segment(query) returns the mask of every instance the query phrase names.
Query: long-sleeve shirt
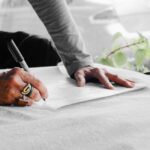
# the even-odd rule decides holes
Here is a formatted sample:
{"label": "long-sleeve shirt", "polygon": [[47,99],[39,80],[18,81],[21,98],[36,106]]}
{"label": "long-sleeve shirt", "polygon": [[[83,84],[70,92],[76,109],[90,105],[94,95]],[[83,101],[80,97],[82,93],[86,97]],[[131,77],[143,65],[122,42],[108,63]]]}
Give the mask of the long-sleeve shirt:
{"label": "long-sleeve shirt", "polygon": [[86,49],[80,33],[77,27],[69,10],[65,0],[27,0],[29,1],[39,17],[42,21],[47,29],[57,49],[57,51],[63,62],[70,76],[78,69],[85,66],[92,65],[92,59],[90,55],[86,52]]}

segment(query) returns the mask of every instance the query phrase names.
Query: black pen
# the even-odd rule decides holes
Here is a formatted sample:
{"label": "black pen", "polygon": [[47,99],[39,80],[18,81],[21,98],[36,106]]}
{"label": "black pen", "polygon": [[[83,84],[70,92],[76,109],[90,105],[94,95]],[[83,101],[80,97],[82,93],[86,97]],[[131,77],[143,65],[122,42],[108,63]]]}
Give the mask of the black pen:
{"label": "black pen", "polygon": [[[12,56],[16,62],[20,64],[20,65],[25,71],[29,72],[29,68],[25,60],[24,59],[24,58],[21,53],[17,46],[13,40],[12,38],[7,44],[7,46]],[[45,101],[45,98],[42,99]]]}

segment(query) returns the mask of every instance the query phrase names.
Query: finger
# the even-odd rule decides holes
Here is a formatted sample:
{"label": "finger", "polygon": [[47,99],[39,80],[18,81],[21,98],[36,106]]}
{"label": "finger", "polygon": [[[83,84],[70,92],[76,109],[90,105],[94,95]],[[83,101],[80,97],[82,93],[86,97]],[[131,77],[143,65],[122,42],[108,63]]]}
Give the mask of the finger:
{"label": "finger", "polygon": [[135,84],[132,82],[122,78],[122,77],[117,76],[119,75],[112,74],[108,72],[106,73],[109,79],[114,82],[122,86],[129,87],[130,88],[134,87]]}
{"label": "finger", "polygon": [[17,99],[14,103],[15,106],[19,106],[22,107],[27,106],[27,104],[28,102],[18,100]]}
{"label": "finger", "polygon": [[[14,80],[14,77],[11,81],[11,83],[12,83],[14,87],[12,88],[16,88],[12,90],[14,91],[10,93],[14,93],[13,94],[16,100],[17,97],[22,97],[22,93],[23,89],[27,86],[27,82],[26,84],[21,78],[15,78]],[[32,87],[32,91],[29,97],[30,97],[30,99],[34,100],[32,101],[37,101],[41,99],[41,98],[40,94],[38,90]]]}
{"label": "finger", "polygon": [[46,99],[48,96],[47,88],[46,88],[42,82],[33,76],[26,72],[25,71],[25,76],[23,76],[23,78],[25,82],[30,83],[38,90],[41,96],[41,97]]}
{"label": "finger", "polygon": [[39,92],[41,96],[41,97],[46,99],[48,96],[47,88],[46,88],[42,82],[29,73],[21,70],[19,70],[18,73],[19,73],[21,77],[24,82],[32,84]]}
{"label": "finger", "polygon": [[34,101],[39,101],[41,98],[41,96],[38,90],[34,88],[33,87],[31,95],[28,97]]}
{"label": "finger", "polygon": [[75,74],[75,78],[76,80],[77,86],[81,87],[85,86],[86,81],[84,75],[84,73],[82,72],[78,72]]}
{"label": "finger", "polygon": [[[32,90],[30,96],[27,96],[34,101],[39,101],[41,98],[41,96],[39,92],[36,88],[32,87]],[[23,90],[27,85],[28,84],[22,81],[20,81],[20,87],[17,89],[20,89],[20,93],[22,93]],[[31,86],[32,86],[32,85],[31,84]]]}
{"label": "finger", "polygon": [[31,106],[33,104],[33,100],[27,97],[26,98],[28,99],[24,100],[21,100],[21,98],[17,99],[14,104],[16,106],[23,107],[27,106]]}
{"label": "finger", "polygon": [[[3,82],[5,83],[4,86],[4,94],[3,96],[4,100],[2,102],[3,105],[11,105],[15,103],[16,103],[16,99],[22,98],[22,91],[27,84],[23,82],[23,81],[20,77],[20,75],[15,71],[18,70],[18,67],[17,69],[15,68],[11,70],[12,71],[7,72],[4,74],[3,75],[3,79],[7,81]],[[21,102],[23,103],[19,104],[24,106],[25,104],[25,102]],[[19,68],[19,72],[20,71],[23,71],[21,70]]]}
{"label": "finger", "polygon": [[128,79],[125,79],[128,81],[132,83],[134,83],[136,82]]}
{"label": "finger", "polygon": [[97,78],[101,84],[102,83],[106,88],[110,89],[114,89],[113,85],[111,83],[105,74],[104,71],[97,68],[94,68],[93,71],[95,78]]}

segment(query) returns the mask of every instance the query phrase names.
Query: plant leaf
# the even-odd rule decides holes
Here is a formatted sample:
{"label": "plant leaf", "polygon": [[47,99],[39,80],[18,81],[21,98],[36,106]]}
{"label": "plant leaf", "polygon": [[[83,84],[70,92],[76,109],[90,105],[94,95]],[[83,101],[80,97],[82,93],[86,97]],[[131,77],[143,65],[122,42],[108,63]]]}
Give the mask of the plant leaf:
{"label": "plant leaf", "polygon": [[138,42],[140,42],[142,43],[137,45],[139,49],[147,49],[149,46],[149,42],[147,38],[143,35],[140,33],[138,33],[139,37]]}
{"label": "plant leaf", "polygon": [[109,66],[114,66],[114,64],[111,58],[107,57],[102,57],[101,59],[100,57],[99,63]]}
{"label": "plant leaf", "polygon": [[127,62],[127,58],[125,54],[123,52],[119,51],[120,52],[115,53],[113,57],[113,59],[115,63],[115,64],[117,67],[121,67],[125,66]]}
{"label": "plant leaf", "polygon": [[112,42],[113,40],[113,42],[122,37],[123,37],[121,32],[118,32],[114,34],[113,37]]}
{"label": "plant leaf", "polygon": [[144,61],[146,57],[146,50],[144,49],[140,49],[136,51],[135,56],[135,63],[137,66],[137,67],[142,65],[143,63],[144,65]]}

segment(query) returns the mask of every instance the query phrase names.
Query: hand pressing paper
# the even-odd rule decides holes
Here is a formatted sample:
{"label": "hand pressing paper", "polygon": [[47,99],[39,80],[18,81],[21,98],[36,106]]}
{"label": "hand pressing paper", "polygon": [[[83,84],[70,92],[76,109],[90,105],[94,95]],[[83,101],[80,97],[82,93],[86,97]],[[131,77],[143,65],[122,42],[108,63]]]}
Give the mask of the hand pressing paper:
{"label": "hand pressing paper", "polygon": [[[115,95],[132,91],[141,89],[145,87],[145,85],[140,83],[136,78],[134,81],[136,80],[136,84],[134,88],[129,88],[121,87],[116,85],[114,90],[105,89],[102,85],[93,83],[89,83],[84,87],[77,87],[75,82],[72,78],[71,80],[65,71],[65,70],[63,66],[58,66],[60,67],[48,67],[44,68],[34,69],[32,71],[36,76],[44,82],[48,89],[49,95],[49,97],[46,102],[41,101],[35,104],[41,106],[45,105],[49,107],[54,109],[58,109],[58,108],[73,104],[98,99]],[[131,76],[130,76],[132,79],[134,79]]]}

